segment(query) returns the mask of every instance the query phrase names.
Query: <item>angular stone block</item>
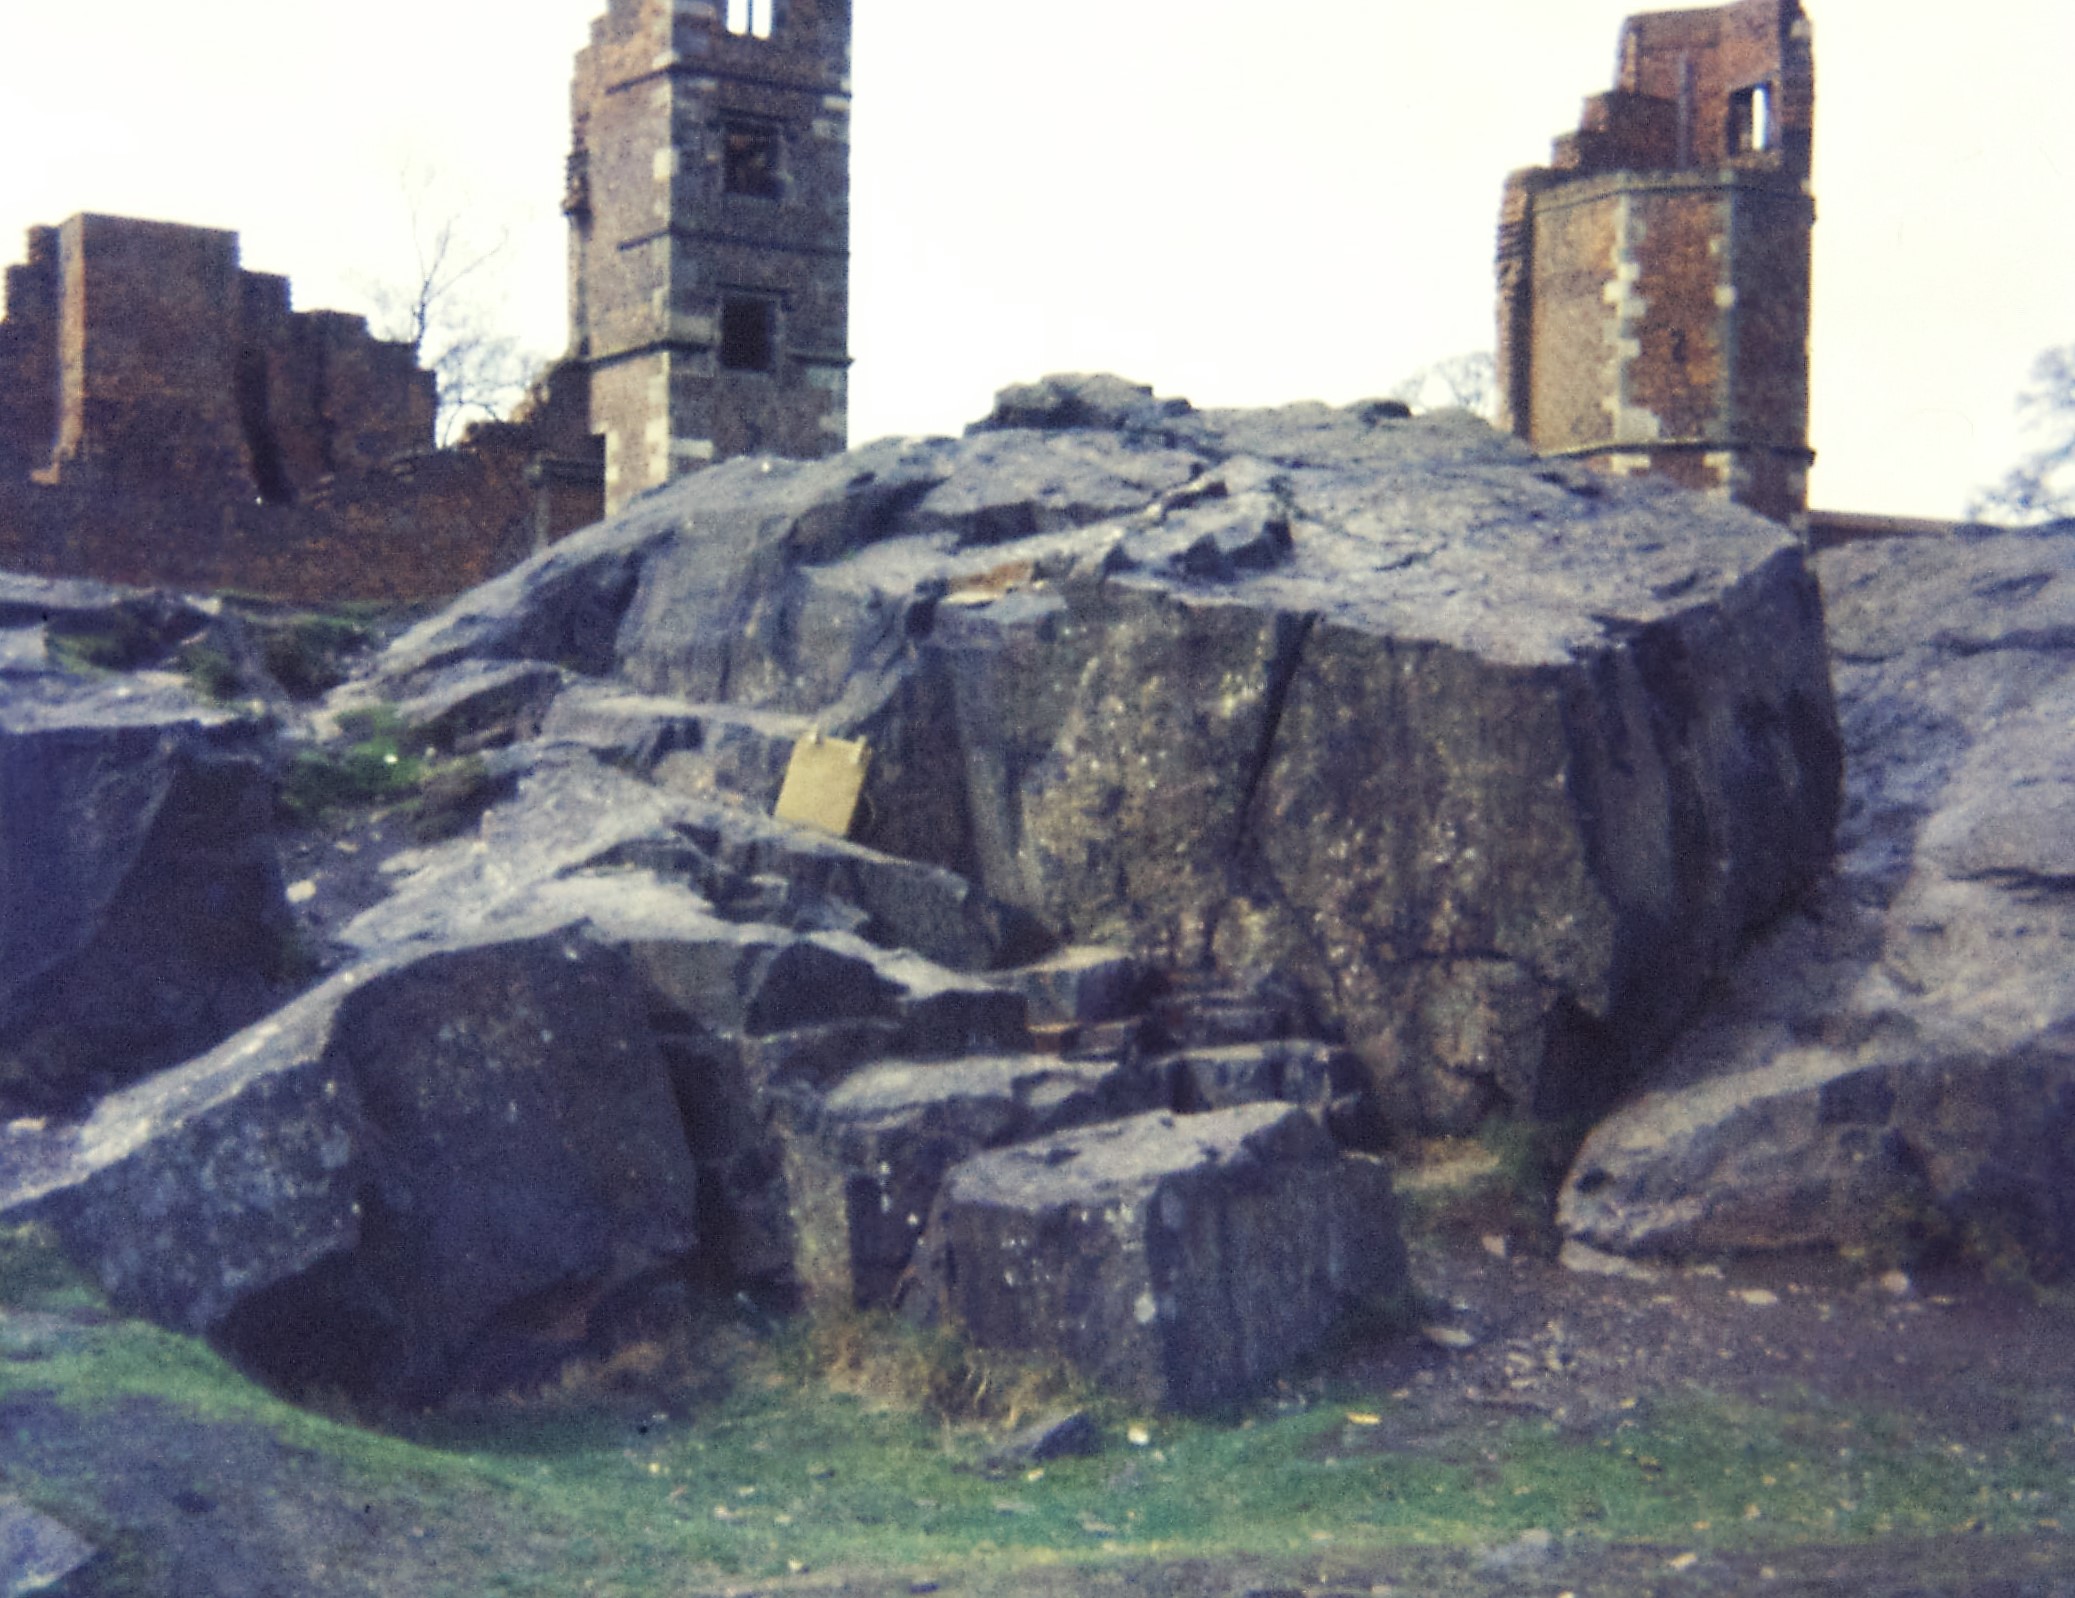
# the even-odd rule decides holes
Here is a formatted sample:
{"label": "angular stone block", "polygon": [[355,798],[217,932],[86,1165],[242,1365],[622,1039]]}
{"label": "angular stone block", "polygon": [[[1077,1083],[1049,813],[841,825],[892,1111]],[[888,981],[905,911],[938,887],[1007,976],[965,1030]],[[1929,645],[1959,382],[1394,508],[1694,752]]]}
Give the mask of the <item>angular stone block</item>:
{"label": "angular stone block", "polygon": [[1141,1067],[1112,1061],[1069,1062],[1038,1055],[1001,1055],[938,1061],[884,1061],[849,1076],[788,1139],[787,1171],[799,1248],[798,1272],[811,1294],[863,1309],[891,1303],[947,1170],[972,1155],[1039,1135],[1152,1108],[1162,1100],[1162,1079]]}
{"label": "angular stone block", "polygon": [[2075,523],[2033,530],[1850,544],[1819,556],[1847,762],[1847,800],[1834,870],[1800,913],[1781,918],[1738,964],[1707,1014],[1667,1054],[1655,1085],[1598,1126],[1582,1147],[1560,1201],[1558,1222],[1573,1241],[1613,1254],[1666,1257],[1863,1245],[1891,1248],[1949,1236],[2048,1278],[2075,1275],[2075,889]]}
{"label": "angular stone block", "polygon": [[1341,1153],[1315,1119],[1296,1107],[1268,1103],[1186,1117],[1157,1112],[1041,1139],[970,1159],[949,1173],[930,1218],[913,1301],[918,1313],[953,1322],[982,1346],[1061,1360],[1117,1392],[1167,1408],[1199,1409],[1241,1398],[1305,1355],[1352,1306],[1393,1294],[1404,1285],[1406,1267],[1387,1167],[1378,1159]]}

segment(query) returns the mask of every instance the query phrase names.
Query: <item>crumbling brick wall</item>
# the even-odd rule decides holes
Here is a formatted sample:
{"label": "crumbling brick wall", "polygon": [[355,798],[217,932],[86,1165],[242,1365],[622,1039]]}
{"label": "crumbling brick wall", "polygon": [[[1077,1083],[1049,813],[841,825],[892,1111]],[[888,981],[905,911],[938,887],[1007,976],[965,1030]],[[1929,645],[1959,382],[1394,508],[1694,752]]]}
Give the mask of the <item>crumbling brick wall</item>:
{"label": "crumbling brick wall", "polygon": [[1798,0],[1745,0],[1722,8],[1637,15],[1622,29],[1614,90],[1588,99],[1579,129],[1556,140],[1551,165],[1512,173],[1502,198],[1498,252],[1498,356],[1502,423],[1544,453],[1574,456],[1608,472],[1656,474],[1796,524],[1806,511],[1810,250],[1814,208],[1810,194],[1814,87],[1811,30]]}
{"label": "crumbling brick wall", "polygon": [[234,232],[86,213],[30,235],[29,261],[8,271],[6,318],[0,325],[0,389],[21,395],[0,418],[7,456],[47,482],[289,502],[330,472],[361,470],[431,446],[436,389],[407,346],[376,340],[360,317],[292,311],[286,278],[242,271]]}
{"label": "crumbling brick wall", "polygon": [[604,438],[607,506],[718,459],[755,451],[807,458],[844,449],[847,431],[848,178],[850,10],[848,0],[613,0],[577,61],[572,92],[573,141],[565,205],[571,224],[571,352],[590,369],[590,429]]}
{"label": "crumbling brick wall", "polygon": [[409,346],[373,338],[363,318],[330,311],[294,312],[286,278],[241,270],[234,233],[113,217],[83,216],[30,233],[27,261],[6,272],[6,316],[0,320],[0,569],[199,589],[231,588],[296,600],[440,598],[486,578],[602,513],[601,470],[588,428],[585,374],[580,366],[558,368],[519,421],[476,428],[457,451],[432,449],[436,388]]}
{"label": "crumbling brick wall", "polygon": [[6,316],[0,320],[0,481],[23,477],[47,463],[57,431],[58,362],[57,235],[55,228],[39,227],[29,231],[26,262],[7,267],[4,278]]}

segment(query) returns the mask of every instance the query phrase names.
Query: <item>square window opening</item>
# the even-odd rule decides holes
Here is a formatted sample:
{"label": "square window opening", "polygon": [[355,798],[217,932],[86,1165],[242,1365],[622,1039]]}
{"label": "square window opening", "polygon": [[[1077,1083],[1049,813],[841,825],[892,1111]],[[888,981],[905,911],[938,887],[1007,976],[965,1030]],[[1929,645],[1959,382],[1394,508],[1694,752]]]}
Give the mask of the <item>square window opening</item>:
{"label": "square window opening", "polygon": [[771,36],[774,11],[776,0],[727,0],[725,25],[729,33],[766,39]]}
{"label": "square window opening", "polygon": [[754,124],[730,123],[723,128],[723,176],[725,192],[770,200],[782,198],[780,170],[781,143],[776,128]]}
{"label": "square window opening", "polygon": [[777,303],[769,297],[749,294],[731,294],[722,298],[718,362],[725,371],[770,373],[775,370],[777,353]]}

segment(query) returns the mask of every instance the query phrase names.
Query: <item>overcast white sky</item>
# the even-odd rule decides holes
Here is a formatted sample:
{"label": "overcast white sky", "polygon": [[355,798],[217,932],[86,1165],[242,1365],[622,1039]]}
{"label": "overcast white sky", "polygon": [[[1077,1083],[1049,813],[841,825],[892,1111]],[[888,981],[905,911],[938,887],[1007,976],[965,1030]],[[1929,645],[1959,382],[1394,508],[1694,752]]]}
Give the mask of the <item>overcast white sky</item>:
{"label": "overcast white sky", "polygon": [[[1509,168],[1542,161],[1587,94],[1608,86],[1624,0],[1122,0],[1073,7],[968,0],[856,0],[852,438],[958,430],[1003,384],[1058,370],[1113,370],[1206,405],[1345,400],[1386,391],[1423,363],[1491,344],[1491,236],[1500,184]],[[416,162],[484,237],[511,230],[499,294],[507,324],[546,354],[563,345],[561,179],[570,61],[604,0],[357,0],[351,7],[262,0],[101,0],[93,6],[0,0],[0,260],[18,260],[24,229],[89,209],[239,229],[246,266],[291,275],[298,306],[365,309],[369,283],[412,274],[401,170]],[[2075,121],[2066,80],[2075,56],[2075,7],[2066,0],[1983,0],[1948,8],[1907,0],[1811,0],[1818,70],[1813,499],[1832,508],[1948,515],[2019,452],[2011,403],[2039,349],[2075,340]]]}

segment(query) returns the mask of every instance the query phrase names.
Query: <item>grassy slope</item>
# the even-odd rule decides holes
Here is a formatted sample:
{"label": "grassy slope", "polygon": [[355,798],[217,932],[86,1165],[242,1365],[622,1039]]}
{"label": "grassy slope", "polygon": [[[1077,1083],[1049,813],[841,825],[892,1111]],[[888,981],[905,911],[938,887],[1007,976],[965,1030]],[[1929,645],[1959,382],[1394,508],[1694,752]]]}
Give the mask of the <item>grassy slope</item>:
{"label": "grassy slope", "polygon": [[[2047,1449],[2019,1435],[1993,1456],[1918,1438],[1904,1420],[1811,1402],[1793,1413],[1760,1412],[1700,1392],[1674,1403],[1645,1401],[1613,1427],[1581,1436],[1540,1418],[1387,1448],[1394,1397],[1317,1376],[1222,1423],[1103,1413],[1109,1442],[1100,1456],[1001,1474],[976,1468],[993,1434],[857,1388],[896,1363],[898,1334],[882,1331],[846,1381],[833,1385],[804,1340],[724,1327],[725,1371],[646,1373],[637,1395],[608,1370],[541,1397],[408,1423],[405,1436],[377,1433],[289,1406],[247,1382],[199,1343],[132,1321],[62,1327],[21,1312],[93,1317],[94,1299],[33,1237],[16,1233],[0,1254],[0,1412],[14,1396],[50,1394],[86,1427],[144,1396],[200,1421],[253,1427],[317,1465],[339,1496],[412,1505],[404,1536],[438,1540],[464,1591],[633,1595],[678,1593],[692,1571],[763,1578],[820,1569],[1000,1569],[1018,1564],[1387,1547],[1411,1543],[1500,1544],[1533,1527],[1600,1540],[1714,1548],[1979,1530],[2017,1533],[2075,1507]],[[95,1510],[94,1483],[71,1470],[49,1475],[0,1465],[6,1487],[107,1539],[123,1536]]]}

